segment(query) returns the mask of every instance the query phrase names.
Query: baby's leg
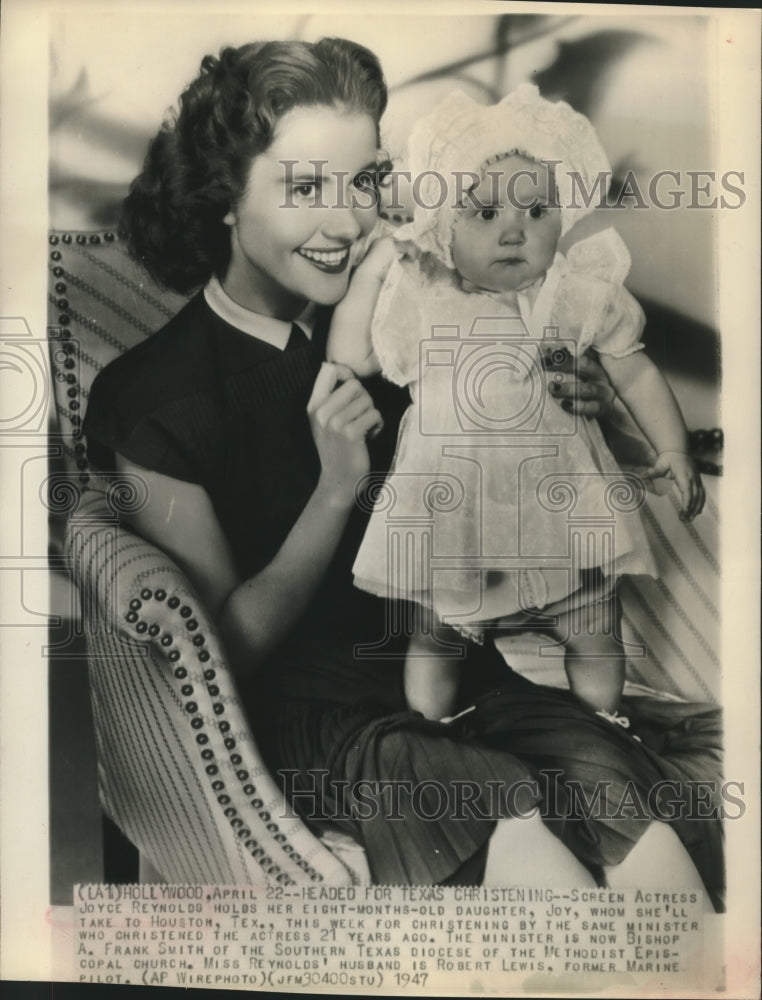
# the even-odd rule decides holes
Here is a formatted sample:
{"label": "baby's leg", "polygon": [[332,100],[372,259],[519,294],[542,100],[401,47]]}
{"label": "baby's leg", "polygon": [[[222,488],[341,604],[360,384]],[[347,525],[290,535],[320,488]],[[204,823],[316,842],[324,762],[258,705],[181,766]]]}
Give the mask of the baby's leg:
{"label": "baby's leg", "polygon": [[451,715],[455,707],[462,660],[444,655],[447,651],[435,638],[432,628],[433,616],[424,609],[417,609],[416,630],[409,643],[404,670],[404,687],[406,699],[409,707],[420,712],[429,719],[439,719]]}
{"label": "baby's leg", "polygon": [[619,706],[625,678],[625,656],[619,636],[620,632],[621,609],[616,594],[605,599],[560,616],[555,631],[565,642],[565,668],[572,693],[581,701],[596,711],[615,712]]}

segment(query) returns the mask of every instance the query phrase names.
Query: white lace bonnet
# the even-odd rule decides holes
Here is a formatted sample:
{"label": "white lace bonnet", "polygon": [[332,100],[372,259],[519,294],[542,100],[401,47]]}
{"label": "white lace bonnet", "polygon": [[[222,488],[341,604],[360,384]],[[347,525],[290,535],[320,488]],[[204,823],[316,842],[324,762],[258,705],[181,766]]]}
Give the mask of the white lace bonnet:
{"label": "white lace bonnet", "polygon": [[[542,98],[536,85],[524,84],[494,105],[481,105],[459,91],[452,93],[428,115],[418,121],[411,132],[408,144],[407,165],[413,179],[416,198],[413,222],[397,231],[399,239],[411,239],[425,252],[432,253],[450,268],[454,267],[451,254],[452,232],[457,210],[455,202],[459,184],[461,194],[471,186],[465,172],[478,173],[488,162],[505,155],[518,154],[539,162],[556,161],[555,177],[564,234],[581,218],[593,210],[595,197],[585,193],[597,190],[597,177],[610,171],[609,161],[589,120],[562,101],[554,103]],[[579,173],[576,190],[572,186],[570,172]]]}

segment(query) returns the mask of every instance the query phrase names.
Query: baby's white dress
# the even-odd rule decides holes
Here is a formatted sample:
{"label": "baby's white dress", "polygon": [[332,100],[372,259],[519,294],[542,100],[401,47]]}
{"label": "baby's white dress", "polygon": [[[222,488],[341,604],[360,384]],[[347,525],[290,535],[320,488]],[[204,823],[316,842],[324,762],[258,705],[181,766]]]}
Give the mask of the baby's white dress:
{"label": "baby's white dress", "polygon": [[521,293],[464,292],[456,275],[431,260],[394,262],[381,292],[372,323],[372,342],[385,377],[410,388],[412,403],[402,419],[394,463],[384,485],[377,484],[374,507],[353,569],[356,586],[380,596],[408,599],[435,610],[443,621],[468,628],[497,618],[544,608],[581,589],[582,571],[600,569],[608,579],[625,574],[657,574],[638,510],[646,498],[643,482],[635,473],[621,471],[605,443],[598,423],[564,411],[546,390],[554,370],[543,367],[542,356],[567,351],[575,358],[590,347],[620,358],[642,348],[643,311],[622,285],[630,267],[629,253],[613,228],[575,244],[565,256],[559,253],[544,279]]}

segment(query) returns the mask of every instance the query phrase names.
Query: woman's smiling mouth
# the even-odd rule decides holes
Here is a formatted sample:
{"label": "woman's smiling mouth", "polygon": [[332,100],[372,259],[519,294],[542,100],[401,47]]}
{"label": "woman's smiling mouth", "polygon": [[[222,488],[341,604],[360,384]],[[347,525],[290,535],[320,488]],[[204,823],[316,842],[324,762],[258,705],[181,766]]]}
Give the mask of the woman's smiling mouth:
{"label": "woman's smiling mouth", "polygon": [[318,269],[327,273],[340,273],[346,268],[350,257],[350,245],[339,249],[323,250],[304,248],[298,248],[297,253]]}

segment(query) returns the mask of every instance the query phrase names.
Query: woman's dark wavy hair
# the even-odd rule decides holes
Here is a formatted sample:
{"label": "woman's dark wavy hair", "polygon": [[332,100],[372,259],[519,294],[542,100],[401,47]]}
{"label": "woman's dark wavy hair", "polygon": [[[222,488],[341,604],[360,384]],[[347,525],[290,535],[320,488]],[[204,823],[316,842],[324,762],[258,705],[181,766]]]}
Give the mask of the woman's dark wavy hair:
{"label": "woman's dark wavy hair", "polygon": [[244,193],[252,158],[270,147],[279,118],[296,106],[331,106],[339,102],[348,109],[370,114],[377,127],[387,103],[387,90],[379,62],[371,51],[348,40],[327,38],[314,43],[294,41],[261,42],[222,50],[219,57],[207,56],[202,60],[200,74],[181,94],[178,111],[166,121],[150,145],[141,174],[134,180],[123,204],[119,232],[127,241],[129,251],[161,285],[182,293],[191,293],[214,274],[223,275],[230,255],[230,229],[222,220]]}

